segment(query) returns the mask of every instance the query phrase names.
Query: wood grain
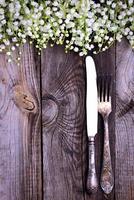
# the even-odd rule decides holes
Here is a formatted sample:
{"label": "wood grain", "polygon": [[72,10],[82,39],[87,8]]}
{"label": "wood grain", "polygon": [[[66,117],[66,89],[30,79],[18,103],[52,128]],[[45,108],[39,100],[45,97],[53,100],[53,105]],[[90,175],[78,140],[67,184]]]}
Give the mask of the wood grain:
{"label": "wood grain", "polygon": [[[113,111],[110,117],[109,123],[110,127],[110,143],[112,158],[112,164],[115,175],[115,188],[110,195],[104,195],[100,187],[97,193],[93,196],[87,194],[85,185],[86,181],[88,160],[86,124],[86,75],[84,59],[80,57],[75,53],[71,52],[67,54],[64,53],[64,47],[59,46],[49,47],[42,52],[41,63],[33,47],[26,44],[22,50],[22,56],[21,65],[17,67],[16,63],[9,64],[5,54],[0,54],[0,200],[99,200],[134,200],[134,166],[133,162],[134,154],[134,138],[133,134],[134,126],[134,53],[125,39],[122,42],[112,47],[107,51],[94,56],[97,72],[99,74],[112,74],[113,78]],[[98,178],[100,178],[103,148],[103,136],[104,128],[101,116],[99,116],[99,120],[98,133],[95,140],[96,146],[96,165]],[[15,51],[14,59],[18,53]]]}
{"label": "wood grain", "polygon": [[115,179],[116,188],[115,192],[116,196],[116,200],[133,200],[134,198],[134,132],[134,77],[134,53],[131,48],[127,41],[128,40],[123,39],[122,42],[117,44],[116,53],[116,119],[115,117],[116,127],[116,168],[115,172],[116,180]]}
{"label": "wood grain", "polygon": [[44,189],[44,200],[75,200],[77,199],[84,200],[84,172],[82,167],[85,162],[86,150],[86,145],[83,149],[83,138],[86,138],[85,129],[85,69],[82,63],[82,59],[77,54],[70,52],[72,53],[64,54],[64,47],[54,46],[53,48],[49,47],[42,54],[42,102],[43,136],[43,161]]}
{"label": "wood grain", "polygon": [[[88,160],[87,155],[87,145],[86,122],[85,114],[86,110],[85,103],[86,80],[85,73],[85,64],[84,60],[74,53],[65,54],[63,47],[56,46],[53,48],[47,48],[42,54],[42,112],[43,134],[43,154],[44,196],[44,200],[59,200],[57,199],[66,200],[68,199],[73,200],[79,199],[90,200],[102,200],[106,198],[113,200],[114,198],[114,191],[108,196],[104,196],[104,195],[100,188],[96,195],[91,195],[87,194],[85,184],[86,181]],[[106,72],[114,75],[115,67],[115,47],[106,52],[95,56],[95,60],[98,73]],[[96,138],[96,162],[98,177],[100,173],[102,155],[103,135],[103,130],[102,119],[99,117],[99,127],[98,134]],[[114,107],[110,120],[113,121],[110,126],[110,141],[112,152],[112,156],[113,168],[114,166],[114,141],[115,137],[114,133]]]}
{"label": "wood grain", "polygon": [[[7,59],[5,54],[0,54],[0,200],[41,200],[42,196],[41,169],[41,153],[40,110],[40,97],[39,86],[40,81],[37,75],[40,69],[40,64],[36,65],[35,59],[35,55],[32,47],[26,44],[21,50],[22,52],[21,61],[21,65],[17,66],[15,62],[11,63],[7,63]],[[15,60],[17,55],[17,51],[16,51],[13,56]]]}

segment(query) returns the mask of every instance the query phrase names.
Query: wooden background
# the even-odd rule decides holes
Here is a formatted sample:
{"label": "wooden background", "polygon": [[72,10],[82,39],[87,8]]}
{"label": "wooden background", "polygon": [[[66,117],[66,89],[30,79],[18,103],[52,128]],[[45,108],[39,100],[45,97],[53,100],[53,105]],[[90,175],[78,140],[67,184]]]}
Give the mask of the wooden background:
{"label": "wooden background", "polygon": [[[107,51],[94,56],[96,65],[97,73],[108,73],[113,75],[113,111],[109,119],[110,129],[110,141],[112,157],[112,163],[114,171],[115,181],[115,187],[112,193],[108,196],[104,195],[100,188],[97,193],[93,196],[88,195],[85,187],[87,168],[87,145],[86,122],[86,75],[84,58],[79,57],[76,53],[71,52],[67,54],[64,53],[64,47],[60,46],[50,47],[43,51],[40,58],[32,46],[26,45],[22,48],[21,65],[17,67],[16,63],[8,63],[5,54],[0,54],[0,200],[103,200],[107,199],[112,200],[134,200],[134,97],[134,53],[124,38],[121,43],[117,43]],[[98,133],[96,137],[96,163],[98,178],[100,178],[100,173],[102,160],[103,138],[103,121],[99,115],[99,122]],[[13,57],[17,57],[17,52],[15,52]]]}

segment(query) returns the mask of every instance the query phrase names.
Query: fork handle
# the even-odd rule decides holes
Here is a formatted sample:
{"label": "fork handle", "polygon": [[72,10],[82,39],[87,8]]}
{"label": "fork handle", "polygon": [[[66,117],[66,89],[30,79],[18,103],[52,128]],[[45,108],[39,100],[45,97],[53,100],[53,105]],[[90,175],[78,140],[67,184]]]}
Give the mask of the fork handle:
{"label": "fork handle", "polygon": [[88,142],[88,149],[89,153],[88,156],[89,158],[88,162],[89,160],[88,167],[87,183],[86,188],[87,186],[87,192],[90,193],[95,193],[97,191],[98,185],[97,177],[96,173],[95,164],[95,142],[94,137],[89,137]]}
{"label": "fork handle", "polygon": [[103,161],[101,175],[101,181],[100,179],[101,188],[103,189],[104,193],[108,194],[112,191],[114,184],[114,180],[112,167],[111,158],[110,148],[109,139],[109,132],[108,121],[108,117],[104,117],[104,129],[105,127],[104,134],[104,142],[103,157]]}

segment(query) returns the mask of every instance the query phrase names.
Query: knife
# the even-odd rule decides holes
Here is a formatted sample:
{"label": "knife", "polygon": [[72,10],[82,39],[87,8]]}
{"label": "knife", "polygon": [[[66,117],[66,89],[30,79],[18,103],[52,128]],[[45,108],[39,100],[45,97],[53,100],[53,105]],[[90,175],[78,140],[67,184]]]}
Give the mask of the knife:
{"label": "knife", "polygon": [[94,61],[92,57],[91,56],[87,56],[86,58],[86,62],[87,80],[87,101],[86,105],[87,109],[87,125],[88,143],[88,148],[89,152],[88,157],[89,158],[88,167],[87,182],[86,184],[88,193],[92,193],[96,192],[98,187],[98,183],[95,166],[95,136],[97,132],[98,114],[98,109],[97,92],[96,73],[96,71]]}

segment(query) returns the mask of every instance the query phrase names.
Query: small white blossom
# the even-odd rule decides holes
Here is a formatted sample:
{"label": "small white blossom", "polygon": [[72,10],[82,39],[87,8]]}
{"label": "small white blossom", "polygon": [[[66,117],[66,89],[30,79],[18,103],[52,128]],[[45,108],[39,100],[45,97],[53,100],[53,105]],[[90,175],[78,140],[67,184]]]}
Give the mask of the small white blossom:
{"label": "small white blossom", "polygon": [[[134,47],[134,25],[133,21],[134,17],[134,13],[133,0],[128,0],[126,4],[124,1],[107,0],[109,1],[100,0],[100,3],[96,3],[92,0],[90,1],[68,0],[66,4],[60,0],[54,0],[53,2],[49,0],[38,2],[34,0],[31,1],[25,0],[23,4],[21,0],[12,0],[8,3],[4,0],[0,0],[0,51],[2,51],[8,46],[13,51],[21,44],[26,42],[28,37],[31,43],[35,40],[36,46],[39,50],[47,47],[48,42],[51,41],[53,46],[54,43],[61,44],[65,42],[66,50],[74,50],[75,52],[79,52],[80,56],[86,55],[90,49],[95,53],[97,53],[100,51],[104,51],[116,40],[120,41],[124,35],[129,41],[132,47]],[[8,15],[5,11],[5,5],[8,9]]]}
{"label": "small white blossom", "polygon": [[13,52],[15,50],[15,46],[12,46],[11,49]]}
{"label": "small white blossom", "polygon": [[13,62],[12,61],[9,57],[8,62],[9,63]]}
{"label": "small white blossom", "polygon": [[5,53],[9,56],[11,55],[11,52],[9,52]]}
{"label": "small white blossom", "polygon": [[78,47],[75,47],[74,50],[76,52],[80,51],[79,50]]}

